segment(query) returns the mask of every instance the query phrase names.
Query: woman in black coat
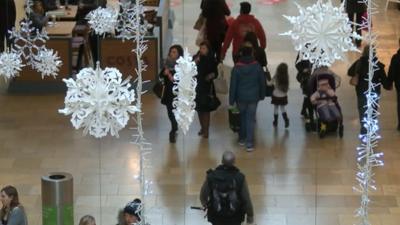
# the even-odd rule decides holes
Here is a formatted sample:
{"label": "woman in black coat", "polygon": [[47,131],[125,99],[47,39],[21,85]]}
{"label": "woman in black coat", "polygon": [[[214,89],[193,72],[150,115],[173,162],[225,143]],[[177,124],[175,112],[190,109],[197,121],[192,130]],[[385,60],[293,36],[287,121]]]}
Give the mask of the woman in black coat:
{"label": "woman in black coat", "polygon": [[196,99],[196,110],[198,113],[199,121],[201,126],[201,130],[197,133],[205,138],[208,138],[209,132],[210,116],[210,112],[216,109],[211,109],[209,104],[211,97],[216,98],[216,94],[215,89],[213,83],[213,79],[217,78],[217,59],[212,51],[210,45],[206,42],[200,43],[200,50],[194,57],[197,67],[198,74],[197,76]]}
{"label": "woman in black coat", "polygon": [[0,52],[4,52],[4,41],[6,38],[7,42],[7,47],[11,47],[11,41],[8,32],[10,30],[15,26],[16,18],[16,8],[14,0],[0,0]]}
{"label": "woman in black coat", "polygon": [[231,12],[225,0],[202,0],[201,3],[202,16],[206,17],[206,36],[207,40],[210,44],[212,52],[216,55],[218,61],[220,61],[220,57],[222,45],[228,28],[228,24],[226,20],[225,16],[229,16]]}
{"label": "woman in black coat", "polygon": [[[354,83],[355,85],[355,89],[357,97],[357,104],[359,115],[359,120],[361,128],[360,134],[365,134],[367,130],[363,127],[363,123],[362,121],[365,115],[367,108],[365,107],[367,103],[367,98],[364,92],[368,91],[369,83],[368,85],[369,62],[369,57],[370,45],[365,46],[361,57],[349,68],[348,73],[349,76],[352,77],[358,76],[358,82]],[[387,80],[386,73],[384,69],[385,65],[376,58],[377,62],[377,67],[374,73],[372,81],[375,84],[380,84],[375,87],[373,91],[378,95],[378,100],[381,93],[381,83],[386,89],[386,85]],[[375,57],[377,57],[375,51],[374,52]],[[376,107],[375,110],[379,110]]]}
{"label": "woman in black coat", "polygon": [[162,98],[161,103],[165,105],[167,109],[169,119],[171,123],[171,130],[169,134],[169,139],[170,143],[176,143],[176,138],[178,127],[178,125],[173,112],[173,101],[176,96],[173,92],[175,68],[174,68],[179,57],[183,56],[183,48],[179,45],[172,45],[169,50],[168,56],[163,69],[160,74],[160,78],[162,79],[165,86],[164,93]]}
{"label": "woman in black coat", "polygon": [[[366,11],[366,5],[358,0],[346,0],[345,9],[348,15],[350,22],[354,23],[354,22],[358,24],[362,24],[363,20],[363,16]],[[358,28],[360,28],[361,27],[352,24],[353,30],[357,32],[361,37],[362,34],[362,30]],[[361,40],[355,40],[356,46],[359,47],[361,46]]]}

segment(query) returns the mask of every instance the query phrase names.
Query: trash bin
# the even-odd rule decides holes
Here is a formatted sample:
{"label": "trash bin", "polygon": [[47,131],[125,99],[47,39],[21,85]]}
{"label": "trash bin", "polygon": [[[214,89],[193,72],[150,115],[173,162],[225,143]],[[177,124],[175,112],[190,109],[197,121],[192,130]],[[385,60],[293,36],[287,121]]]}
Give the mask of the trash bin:
{"label": "trash bin", "polygon": [[41,180],[42,200],[42,225],[74,225],[73,206],[73,179],[72,175],[68,173],[58,172],[53,172],[55,173],[50,173],[45,176],[42,176]]}

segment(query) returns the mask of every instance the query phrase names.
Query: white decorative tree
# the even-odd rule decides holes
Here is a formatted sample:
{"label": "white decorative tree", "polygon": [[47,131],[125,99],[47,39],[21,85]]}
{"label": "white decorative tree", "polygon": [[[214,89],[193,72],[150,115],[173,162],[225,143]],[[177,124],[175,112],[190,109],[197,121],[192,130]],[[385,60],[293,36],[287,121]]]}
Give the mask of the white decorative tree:
{"label": "white decorative tree", "polygon": [[174,85],[173,89],[176,96],[173,102],[174,110],[174,114],[176,119],[184,134],[189,130],[189,127],[193,121],[195,110],[196,103],[195,102],[197,81],[195,77],[197,74],[197,67],[190,54],[187,49],[185,49],[184,56],[179,58],[175,67],[174,81]]}

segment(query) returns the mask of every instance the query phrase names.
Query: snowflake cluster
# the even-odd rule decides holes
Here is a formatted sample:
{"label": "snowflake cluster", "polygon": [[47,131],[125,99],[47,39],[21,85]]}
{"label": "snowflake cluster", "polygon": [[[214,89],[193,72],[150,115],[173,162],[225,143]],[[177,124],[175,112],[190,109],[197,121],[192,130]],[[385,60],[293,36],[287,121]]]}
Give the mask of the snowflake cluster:
{"label": "snowflake cluster", "polygon": [[104,8],[100,7],[95,10],[91,11],[86,17],[90,26],[95,32],[96,34],[101,35],[114,32],[117,23],[118,13],[113,9],[115,8],[110,7]]}
{"label": "snowflake cluster", "polygon": [[118,17],[118,25],[116,28],[117,34],[118,32],[117,38],[124,40],[130,40],[134,39],[138,33],[144,36],[147,32],[147,21],[144,20],[144,13],[143,0],[140,4],[132,3],[130,0],[125,2],[120,2],[121,11]]}
{"label": "snowflake cluster", "polygon": [[136,107],[131,104],[135,101],[135,94],[129,82],[130,78],[123,81],[121,72],[114,68],[107,68],[103,71],[98,62],[96,70],[89,68],[82,69],[77,75],[76,80],[71,79],[64,79],[68,89],[65,99],[65,108],[58,112],[67,115],[71,115],[71,123],[77,129],[84,128],[84,134],[88,133],[97,138],[105,137],[110,131],[110,135],[118,137],[118,132],[126,126],[129,119],[129,115],[139,111]]}
{"label": "snowflake cluster", "polygon": [[17,76],[22,69],[23,65],[20,54],[17,53],[12,51],[7,50],[7,51],[0,54],[0,76],[2,76],[7,80],[11,79]]}
{"label": "snowflake cluster", "polygon": [[298,16],[285,16],[293,26],[291,30],[281,35],[285,35],[290,36],[295,46],[295,50],[300,52],[300,56],[302,60],[308,60],[317,67],[324,66],[329,66],[337,60],[344,60],[344,52],[353,51],[359,51],[352,42],[352,38],[361,39],[361,37],[357,33],[352,31],[352,26],[349,21],[348,16],[344,11],[344,6],[342,3],[340,7],[334,7],[331,1],[329,0],[325,3],[320,0],[318,0],[316,4],[305,8],[297,4],[300,15]]}
{"label": "snowflake cluster", "polygon": [[32,22],[25,18],[21,23],[20,31],[15,28],[9,33],[11,37],[14,41],[14,47],[13,51],[20,55],[23,61],[24,61],[34,69],[41,73],[42,77],[43,78],[50,75],[54,77],[56,76],[62,63],[59,59],[57,53],[52,50],[47,49],[45,45],[49,38],[45,30],[40,31],[32,27]]}
{"label": "snowflake cluster", "polygon": [[177,60],[177,64],[175,67],[176,73],[174,76],[174,85],[173,90],[177,97],[175,97],[173,102],[174,110],[174,114],[177,121],[179,125],[182,129],[184,134],[189,130],[189,127],[193,120],[193,117],[195,113],[195,102],[197,81],[195,77],[197,74],[197,67],[191,56],[187,49],[186,49],[183,57],[181,57]]}

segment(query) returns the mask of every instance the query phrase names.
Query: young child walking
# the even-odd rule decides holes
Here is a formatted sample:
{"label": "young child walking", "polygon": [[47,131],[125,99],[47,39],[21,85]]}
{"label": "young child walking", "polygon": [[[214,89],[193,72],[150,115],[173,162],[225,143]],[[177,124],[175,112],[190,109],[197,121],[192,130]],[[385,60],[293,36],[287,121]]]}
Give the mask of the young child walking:
{"label": "young child walking", "polygon": [[282,63],[278,65],[276,72],[272,80],[274,87],[271,104],[275,105],[274,106],[274,115],[273,126],[277,128],[278,122],[279,110],[281,111],[283,119],[285,124],[285,128],[289,128],[289,118],[288,118],[285,106],[288,104],[288,99],[287,95],[289,88],[289,83],[288,66],[286,63]]}

